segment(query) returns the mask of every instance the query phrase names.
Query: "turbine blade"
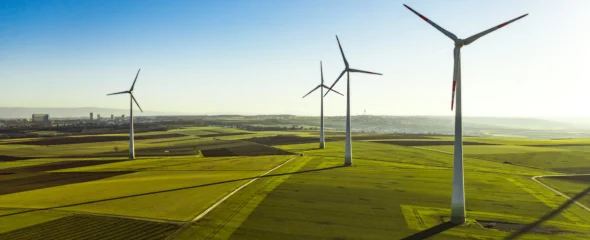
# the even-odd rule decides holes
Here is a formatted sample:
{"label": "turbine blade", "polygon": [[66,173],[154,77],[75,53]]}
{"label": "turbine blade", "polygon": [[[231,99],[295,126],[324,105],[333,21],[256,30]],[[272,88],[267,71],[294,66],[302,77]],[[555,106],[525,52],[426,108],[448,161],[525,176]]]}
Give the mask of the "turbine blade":
{"label": "turbine blade", "polygon": [[131,87],[130,91],[133,91],[134,87],[135,84],[141,69],[139,69],[137,73],[133,83]]}
{"label": "turbine blade", "polygon": [[319,85],[313,89],[308,93],[301,98],[304,98],[316,90],[322,86],[320,85]]}
{"label": "turbine blade", "polygon": [[511,23],[527,16],[529,14],[528,13],[523,15],[506,22],[479,33],[472,36],[464,40],[464,44],[467,45],[473,42],[479,38],[490,33],[503,27]]}
{"label": "turbine blade", "polygon": [[348,68],[349,65],[345,56],[343,52],[343,50],[340,43],[337,34],[336,36],[337,40],[340,51],[344,62],[346,67]]}
{"label": "turbine blade", "polygon": [[328,90],[324,96],[325,97],[330,91],[334,91],[332,89],[335,85],[342,77],[346,71],[346,69],[342,71],[342,72],[336,80],[331,86],[331,87],[328,88]]}
{"label": "turbine blade", "polygon": [[142,108],[140,106],[133,95],[132,93],[131,96],[133,100],[140,110],[142,112],[143,112]]}
{"label": "turbine blade", "polygon": [[123,92],[119,92],[107,94],[107,96],[112,95],[116,95],[120,94],[129,93],[129,91],[121,91]]}
{"label": "turbine blade", "polygon": [[419,13],[408,6],[404,4],[403,4],[404,6],[414,13],[434,27],[444,34],[448,37],[455,41],[456,40],[458,39],[454,34],[446,30],[435,23]]}
{"label": "turbine blade", "polygon": [[[345,96],[341,93],[340,93],[337,91],[333,89],[330,90],[333,91],[338,94],[342,96]],[[323,87],[329,89],[329,87],[325,85],[320,85]]]}
{"label": "turbine blade", "polygon": [[453,110],[455,97],[456,81],[457,83],[459,71],[458,70],[460,58],[460,47],[455,47],[454,52],[454,67],[453,78],[452,91],[452,95],[451,110]]}
{"label": "turbine blade", "polygon": [[382,75],[384,74],[372,72],[363,70],[353,69],[349,69],[350,72],[356,72],[370,74],[378,75]]}
{"label": "turbine blade", "polygon": [[323,72],[322,61],[320,61],[320,65],[321,75],[321,84],[325,83],[324,82]]}

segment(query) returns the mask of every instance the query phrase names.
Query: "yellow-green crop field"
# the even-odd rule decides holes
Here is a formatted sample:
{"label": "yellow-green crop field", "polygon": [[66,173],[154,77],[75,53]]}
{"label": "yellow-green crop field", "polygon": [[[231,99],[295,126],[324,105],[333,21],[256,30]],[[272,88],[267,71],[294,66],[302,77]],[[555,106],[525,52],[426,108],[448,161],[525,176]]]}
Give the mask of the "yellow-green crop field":
{"label": "yellow-green crop field", "polygon": [[[453,154],[453,138],[448,136],[419,136],[388,134],[353,134],[353,166],[343,167],[344,144],[342,132],[328,132],[326,149],[318,149],[318,133],[311,131],[245,131],[231,128],[211,127],[193,127],[174,130],[136,134],[136,160],[127,160],[128,135],[123,134],[15,139],[0,141],[0,239],[334,239],[513,239],[590,239],[590,210],[590,195],[577,198],[579,205],[552,191],[548,186],[570,197],[583,193],[590,184],[590,149],[590,139],[544,140],[501,138],[464,137],[464,156],[467,223],[459,226],[449,226]],[[536,176],[546,176],[538,178],[546,186],[531,180]]]}

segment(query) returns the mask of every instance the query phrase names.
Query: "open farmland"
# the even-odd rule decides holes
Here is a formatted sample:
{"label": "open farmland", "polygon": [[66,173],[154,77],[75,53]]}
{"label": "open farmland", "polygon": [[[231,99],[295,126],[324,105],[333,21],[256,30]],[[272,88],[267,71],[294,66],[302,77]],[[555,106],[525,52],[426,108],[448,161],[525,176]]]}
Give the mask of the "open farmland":
{"label": "open farmland", "polygon": [[[87,136],[65,137],[55,137],[45,138],[33,140],[23,141],[19,141],[11,142],[11,144],[28,145],[60,145],[67,144],[90,143],[106,142],[115,141],[124,141],[129,139],[129,136],[119,135],[106,135],[102,136]],[[168,138],[181,137],[185,135],[179,134],[145,134],[143,135],[139,135],[134,138],[137,140],[155,139]]]}
{"label": "open farmland", "polygon": [[[576,196],[582,192],[587,190],[590,186],[590,175],[579,175],[577,176],[559,176],[549,177],[551,176],[541,178],[540,181],[555,189],[572,198]],[[590,207],[590,194],[585,195],[587,196],[582,196],[578,201],[586,206]]]}
{"label": "open farmland", "polygon": [[[437,234],[428,229],[444,227],[449,214],[452,165],[452,143],[447,136],[409,136],[389,134],[355,134],[353,145],[355,166],[342,167],[343,144],[342,133],[334,132],[325,149],[317,149],[317,134],[312,132],[250,132],[227,128],[195,127],[175,130],[165,133],[141,133],[146,136],[169,136],[165,138],[150,137],[138,138],[136,144],[137,160],[126,160],[127,142],[123,140],[37,145],[23,144],[23,140],[5,140],[0,143],[1,154],[15,158],[0,163],[0,239],[62,239],[69,238],[92,239],[401,239],[419,239],[429,235],[433,239],[503,239],[559,208],[567,200],[531,180],[532,176],[561,174],[571,163],[578,169],[590,168],[582,151],[544,142],[488,138],[466,139],[465,152],[465,177],[468,223],[461,226],[452,226]],[[524,235],[520,239],[587,239],[590,235],[590,212],[572,204]],[[543,177],[543,181],[568,195],[577,193],[588,184],[584,176],[568,179]],[[26,139],[27,142],[42,142],[48,139]],[[557,158],[556,162],[545,161],[551,157]],[[587,203],[588,196],[580,201]]]}

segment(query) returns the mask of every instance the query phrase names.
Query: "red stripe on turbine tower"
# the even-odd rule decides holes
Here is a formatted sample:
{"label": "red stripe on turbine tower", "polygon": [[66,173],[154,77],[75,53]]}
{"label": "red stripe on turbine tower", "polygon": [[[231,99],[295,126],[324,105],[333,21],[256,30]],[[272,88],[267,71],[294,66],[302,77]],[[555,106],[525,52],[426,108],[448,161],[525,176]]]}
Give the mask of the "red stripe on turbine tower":
{"label": "red stripe on turbine tower", "polygon": [[430,20],[423,16],[424,15],[419,15],[419,17],[428,22],[430,21]]}

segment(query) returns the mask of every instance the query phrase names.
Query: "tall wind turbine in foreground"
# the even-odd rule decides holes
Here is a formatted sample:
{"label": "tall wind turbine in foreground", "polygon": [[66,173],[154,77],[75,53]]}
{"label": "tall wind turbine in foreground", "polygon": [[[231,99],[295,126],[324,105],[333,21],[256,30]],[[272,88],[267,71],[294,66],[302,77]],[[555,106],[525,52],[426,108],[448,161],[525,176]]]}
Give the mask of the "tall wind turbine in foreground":
{"label": "tall wind turbine in foreground", "polygon": [[[346,132],[345,155],[345,160],[344,165],[348,166],[352,165],[352,155],[351,136],[351,132],[350,109],[350,72],[367,73],[365,74],[383,75],[380,73],[378,73],[367,71],[350,68],[347,60],[343,52],[341,45],[336,34],[336,37],[339,47],[345,66],[345,68],[336,80],[329,89],[331,91],[334,86],[342,77],[346,72],[347,76],[347,105],[346,128]],[[329,91],[325,94],[327,95],[330,91]]]}
{"label": "tall wind turbine in foreground", "polygon": [[324,104],[323,98],[324,100],[323,88],[326,88],[337,93],[338,94],[342,95],[342,94],[324,85],[323,70],[322,63],[320,60],[321,80],[321,84],[316,87],[308,93],[301,98],[304,98],[319,88],[321,92],[320,99],[321,97],[321,109],[320,130],[320,143],[319,148],[324,150],[325,146],[324,127],[324,116],[323,112],[324,106],[323,102]]}
{"label": "tall wind turbine in foreground", "polygon": [[133,95],[134,86],[135,84],[140,71],[140,68],[138,71],[131,87],[129,90],[115,93],[108,94],[106,95],[129,94],[130,96],[130,113],[129,117],[130,125],[130,132],[129,153],[129,159],[135,159],[134,142],[134,135],[133,114],[133,101],[137,105],[139,109],[143,112],[140,106],[136,100]]}
{"label": "tall wind turbine in foreground", "polygon": [[451,216],[451,222],[460,224],[465,222],[465,208],[464,185],[463,160],[462,145],[462,114],[461,109],[462,105],[461,100],[461,69],[460,50],[464,45],[468,45],[483,36],[501,28],[528,15],[526,14],[496,26],[465,39],[459,39],[452,33],[444,29],[408,6],[404,4],[404,6],[454,41],[455,46],[454,51],[454,67],[451,110],[453,110],[454,99],[456,94],[457,105],[455,112],[455,131],[454,154],[453,177]]}

